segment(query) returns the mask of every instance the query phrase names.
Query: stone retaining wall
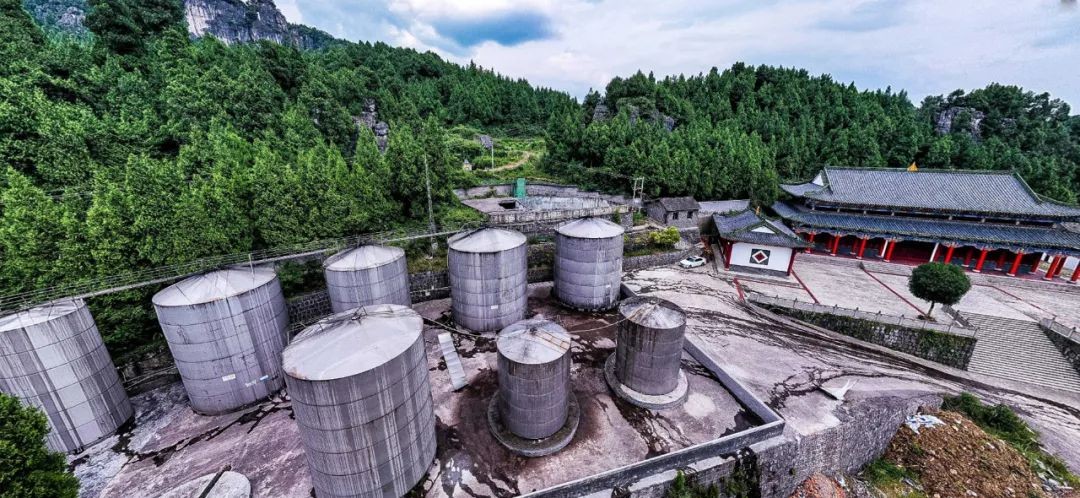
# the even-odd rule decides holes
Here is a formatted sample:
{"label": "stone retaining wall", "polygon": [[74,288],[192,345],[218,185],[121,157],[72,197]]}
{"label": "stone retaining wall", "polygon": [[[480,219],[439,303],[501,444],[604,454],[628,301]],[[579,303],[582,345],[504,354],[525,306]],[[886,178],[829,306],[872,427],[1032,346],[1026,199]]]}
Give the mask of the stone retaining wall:
{"label": "stone retaining wall", "polygon": [[1064,325],[1052,320],[1048,319],[1040,321],[1040,326],[1051,341],[1071,364],[1076,371],[1080,374],[1080,330],[1073,328],[1069,328]]}
{"label": "stone retaining wall", "polygon": [[782,306],[772,303],[758,302],[759,305],[771,311],[858,339],[959,369],[967,369],[976,341],[975,336],[963,336],[925,329],[918,329],[898,324],[892,324],[823,312],[818,312]]}

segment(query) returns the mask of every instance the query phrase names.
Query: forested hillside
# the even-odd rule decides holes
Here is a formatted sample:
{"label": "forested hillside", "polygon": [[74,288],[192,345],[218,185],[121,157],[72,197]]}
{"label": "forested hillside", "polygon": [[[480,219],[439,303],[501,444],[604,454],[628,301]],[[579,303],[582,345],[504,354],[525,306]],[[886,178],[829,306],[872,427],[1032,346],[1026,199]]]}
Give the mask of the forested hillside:
{"label": "forested hillside", "polygon": [[[404,225],[427,225],[423,166],[429,166],[438,217],[455,221],[450,185],[470,182],[447,143],[446,126],[467,125],[504,134],[540,134],[550,114],[577,105],[564,93],[532,88],[527,82],[509,80],[483,68],[452,65],[434,55],[379,44],[345,43],[320,51],[304,52],[269,42],[227,46],[211,38],[190,40],[179,0],[119,0],[90,3],[108,6],[89,13],[85,25],[94,31],[93,42],[47,37],[16,0],[0,1],[0,231],[0,288],[4,295],[85,278],[322,238],[376,231]],[[92,304],[110,344],[134,344],[152,320],[145,291],[97,299]],[[388,150],[380,154],[370,125],[372,104],[379,120],[389,123]]]}
{"label": "forested hillside", "polygon": [[[803,70],[737,64],[726,70],[690,77],[681,76],[657,80],[642,73],[610,81],[604,94],[588,95],[581,110],[554,119],[549,129],[548,166],[573,174],[582,170],[646,177],[646,190],[653,194],[687,194],[706,199],[750,196],[767,203],[777,196],[776,181],[807,180],[824,165],[901,168],[915,162],[919,167],[1018,170],[1037,192],[1061,201],[1076,202],[1080,185],[1080,117],[1070,117],[1068,105],[1045,94],[1034,94],[1015,87],[992,84],[984,89],[928,98],[917,108],[902,91],[861,91],[825,76],[813,77]],[[627,183],[613,175],[577,173],[580,178],[601,183]]]}

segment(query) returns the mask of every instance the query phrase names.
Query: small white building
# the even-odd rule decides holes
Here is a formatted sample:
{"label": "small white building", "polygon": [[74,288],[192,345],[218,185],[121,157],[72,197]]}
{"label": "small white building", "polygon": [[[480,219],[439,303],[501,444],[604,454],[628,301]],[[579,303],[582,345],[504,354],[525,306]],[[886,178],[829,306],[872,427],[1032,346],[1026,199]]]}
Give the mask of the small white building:
{"label": "small white building", "polygon": [[725,268],[754,273],[781,275],[790,275],[792,270],[796,254],[808,244],[778,220],[767,219],[752,209],[745,209],[740,211],[713,214],[712,221],[715,229],[714,236],[722,252]]}

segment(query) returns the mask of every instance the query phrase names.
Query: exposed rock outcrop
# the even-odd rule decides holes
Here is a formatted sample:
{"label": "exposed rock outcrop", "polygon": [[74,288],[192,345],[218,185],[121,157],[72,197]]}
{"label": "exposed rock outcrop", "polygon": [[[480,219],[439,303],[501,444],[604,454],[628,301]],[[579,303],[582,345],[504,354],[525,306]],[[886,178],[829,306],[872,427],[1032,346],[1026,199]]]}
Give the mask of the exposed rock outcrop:
{"label": "exposed rock outcrop", "polygon": [[389,127],[387,123],[378,120],[378,115],[376,102],[372,99],[367,99],[364,104],[364,109],[359,116],[353,116],[353,122],[358,128],[362,126],[369,128],[373,132],[379,151],[385,153],[388,145],[389,136]]}
{"label": "exposed rock outcrop", "polygon": [[957,120],[963,113],[970,117],[970,121],[968,127],[968,131],[973,138],[977,139],[981,138],[981,123],[985,117],[985,114],[973,108],[967,107],[950,107],[937,114],[935,121],[935,131],[938,135],[942,135],[950,133],[956,125]]}
{"label": "exposed rock outcrop", "polygon": [[[334,38],[325,32],[305,26],[290,24],[272,0],[185,0],[185,13],[189,31],[193,36],[200,37],[210,35],[228,44],[245,43],[262,40],[267,40],[304,49],[318,49],[335,42]],[[86,34],[86,29],[83,24],[88,8],[86,0],[24,0],[24,5],[40,25],[78,35]]]}

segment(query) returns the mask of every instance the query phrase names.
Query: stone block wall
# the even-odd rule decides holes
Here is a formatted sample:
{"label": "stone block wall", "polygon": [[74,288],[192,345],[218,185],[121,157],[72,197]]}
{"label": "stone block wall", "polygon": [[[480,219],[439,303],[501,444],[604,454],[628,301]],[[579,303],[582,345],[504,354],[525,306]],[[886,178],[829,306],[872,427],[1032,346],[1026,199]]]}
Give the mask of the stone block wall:
{"label": "stone block wall", "polygon": [[976,340],[975,338],[922,329],[917,329],[845,316],[800,310],[762,303],[762,306],[774,312],[858,339],[959,369],[966,369],[970,361]]}
{"label": "stone block wall", "polygon": [[1046,335],[1070,363],[1077,372],[1080,373],[1080,330],[1070,329],[1058,323],[1047,320],[1042,320],[1040,326]]}
{"label": "stone block wall", "polygon": [[920,407],[940,408],[941,397],[934,394],[914,394],[908,397],[898,396],[875,397],[857,401],[847,401],[834,413],[839,422],[834,426],[808,435],[798,434],[790,426],[782,441],[767,441],[751,447],[757,457],[757,467],[760,478],[760,497],[765,498],[787,498],[797,485],[816,472],[828,473],[840,472],[855,473],[869,463],[882,455],[906,417],[919,411]]}

